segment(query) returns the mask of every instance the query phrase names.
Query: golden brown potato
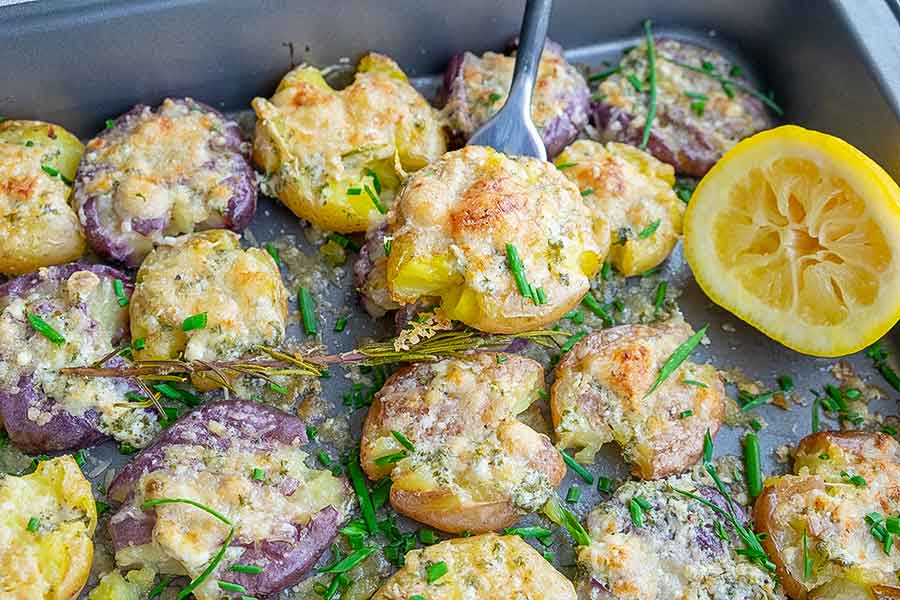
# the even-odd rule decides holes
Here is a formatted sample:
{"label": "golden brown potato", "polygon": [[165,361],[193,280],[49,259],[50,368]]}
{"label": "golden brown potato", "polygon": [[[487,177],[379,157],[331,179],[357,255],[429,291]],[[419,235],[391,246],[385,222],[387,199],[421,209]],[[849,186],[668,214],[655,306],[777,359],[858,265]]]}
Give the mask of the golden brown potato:
{"label": "golden brown potato", "polygon": [[585,463],[592,463],[596,451],[604,444],[615,440],[622,448],[625,459],[631,463],[634,474],[645,479],[659,478],[686,470],[696,462],[702,453],[705,431],[715,435],[724,417],[724,388],[715,368],[686,361],[651,394],[646,395],[657,376],[661,366],[677,347],[694,333],[689,324],[680,321],[654,325],[625,325],[593,333],[576,344],[560,361],[551,393],[551,412],[560,448],[579,448],[576,459]]}
{"label": "golden brown potato", "polygon": [[[548,439],[516,419],[538,396],[543,387],[543,370],[536,361],[515,355],[483,352],[462,358],[414,365],[395,373],[376,395],[363,428],[360,459],[365,472],[373,481],[389,475],[392,481],[390,500],[396,511],[446,532],[485,532],[512,525],[523,513],[536,511],[546,502],[565,475],[565,464]],[[398,432],[407,438],[414,449],[406,448],[392,432]]]}
{"label": "golden brown potato", "polygon": [[[371,600],[409,600],[417,596],[433,600],[460,600],[464,599],[493,600],[525,599],[530,600],[576,600],[574,586],[534,549],[518,536],[499,536],[495,534],[484,534],[471,537],[448,540],[407,554],[404,567],[390,578],[373,596]],[[447,573],[429,584],[427,571],[429,566],[441,562],[446,563]]]}
{"label": "golden brown potato", "polygon": [[348,233],[364,231],[383,220],[406,173],[420,168],[439,157],[447,148],[440,116],[411,85],[396,63],[386,56],[371,52],[361,60],[353,83],[340,91],[332,89],[325,81],[320,70],[307,66],[297,67],[285,76],[271,100],[256,97],[252,104],[258,118],[254,142],[254,160],[267,176],[263,189],[271,195],[275,195],[298,216],[324,229]]}
{"label": "golden brown potato", "polygon": [[[575,186],[550,164],[528,157],[510,157],[485,147],[470,146],[447,154],[412,177],[397,200],[396,214],[390,223],[391,249],[387,265],[387,285],[392,299],[401,303],[412,303],[425,296],[439,296],[446,315],[485,332],[515,333],[537,328],[556,320],[576,305],[589,289],[589,280],[597,271],[608,249],[608,230],[604,227],[592,228],[590,215]],[[517,283],[508,260],[509,247],[513,247],[521,259],[534,298],[524,296]]]}
{"label": "golden brown potato", "polygon": [[77,216],[69,201],[72,192],[71,183],[82,155],[83,147],[79,140],[61,127],[44,122],[8,120],[0,123],[0,273],[7,275],[19,275],[43,267],[70,262],[80,257],[85,252],[85,238]]}
{"label": "golden brown potato", "polygon": [[[806,437],[799,442],[794,462],[794,474],[769,479],[754,507],[754,517],[758,530],[768,535],[762,542],[788,594],[794,600],[810,598],[891,598],[900,596],[900,552],[880,539],[885,525],[884,519],[900,515],[900,443],[885,434],[861,432],[821,432]],[[807,539],[806,557],[811,560],[809,576],[805,576],[803,541],[804,531]]]}
{"label": "golden brown potato", "polygon": [[673,167],[656,159],[651,155],[633,146],[611,142],[604,146],[596,141],[578,140],[562,152],[555,162],[578,187],[594,219],[607,223],[611,237],[611,242],[608,260],[624,276],[638,275],[660,264],[673,249],[682,230],[682,221],[685,204],[678,199],[672,188],[675,180]]}
{"label": "golden brown potato", "polygon": [[[159,246],[148,255],[137,273],[135,289],[130,302],[131,330],[133,339],[144,338],[144,349],[134,353],[138,359],[168,359],[183,354],[186,360],[223,360],[239,358],[255,345],[280,343],[284,337],[287,317],[287,294],[277,266],[268,252],[257,248],[241,249],[238,234],[224,230],[210,230],[180,237],[172,246]],[[204,312],[207,316],[206,326],[184,331],[184,319]]]}
{"label": "golden brown potato", "polygon": [[0,598],[7,600],[71,600],[78,596],[88,577],[93,557],[92,537],[96,526],[96,509],[90,485],[71,456],[66,455],[39,463],[34,473],[20,477],[0,474]]}

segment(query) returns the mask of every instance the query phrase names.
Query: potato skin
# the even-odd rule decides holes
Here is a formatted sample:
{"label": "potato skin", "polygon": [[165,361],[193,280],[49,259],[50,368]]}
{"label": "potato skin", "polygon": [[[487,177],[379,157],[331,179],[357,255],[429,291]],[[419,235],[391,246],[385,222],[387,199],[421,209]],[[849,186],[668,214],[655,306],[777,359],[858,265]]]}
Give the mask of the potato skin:
{"label": "potato skin", "polygon": [[[61,127],[40,121],[7,120],[0,123],[0,273],[9,276],[24,274],[42,267],[66,263],[78,259],[85,251],[85,238],[76,213],[69,202],[73,190],[66,182],[71,183],[82,154],[83,146],[77,138]],[[55,171],[60,175],[51,175]]]}
{"label": "potato skin", "polygon": [[[47,268],[15,278],[0,286],[0,417],[13,443],[24,451],[33,453],[84,448],[111,437],[138,447],[145,446],[160,427],[153,411],[120,406],[127,392],[143,393],[133,379],[85,378],[58,374],[58,368],[88,365],[109,353],[128,338],[128,310],[119,305],[114,286],[114,280],[122,281],[125,297],[131,296],[132,286],[126,274],[107,266],[77,262]],[[25,313],[37,314],[66,339],[58,346],[35,331],[26,321]],[[110,366],[122,366],[126,361],[117,357],[110,361]]]}
{"label": "potato skin", "polygon": [[[590,215],[575,186],[551,164],[527,157],[510,157],[484,147],[470,146],[447,154],[413,176],[400,195],[388,229],[393,240],[386,270],[387,286],[392,299],[399,303],[412,303],[425,296],[440,296],[445,315],[485,332],[515,333],[538,328],[558,319],[578,303],[589,288],[589,280],[598,270],[610,244],[607,228],[593,229]],[[523,263],[528,283],[544,292],[547,302],[540,304],[521,294],[508,264],[507,245],[514,246]]]}
{"label": "potato skin", "polygon": [[[699,68],[705,61],[713,65],[721,75],[729,76],[732,64],[714,50],[685,42],[655,37],[657,84],[657,112],[646,148],[658,159],[674,166],[679,174],[702,177],[725,152],[742,139],[775,124],[762,103],[756,98],[735,88],[733,100],[718,81],[704,74],[696,73],[674,64],[668,58]],[[642,139],[647,110],[647,95],[636,91],[627,76],[632,75],[644,82],[648,69],[645,41],[626,54],[620,64],[621,71],[607,78],[599,85],[597,97],[602,99],[591,102],[591,122],[598,131],[601,141],[615,141],[639,146]],[[685,95],[685,91],[703,94],[708,98],[700,115],[692,107],[693,99]],[[735,80],[742,81],[742,77],[734,76]]]}
{"label": "potato skin", "polygon": [[578,140],[562,152],[555,162],[578,187],[595,220],[604,221],[609,228],[611,239],[608,260],[618,272],[627,277],[641,274],[657,266],[667,258],[676,244],[681,233],[685,204],[678,199],[672,188],[675,180],[673,167],[632,146],[611,142],[605,145],[589,140]]}
{"label": "potato skin", "polygon": [[[371,600],[408,600],[416,595],[433,600],[456,600],[462,598],[476,598],[480,600],[505,600],[513,598],[527,598],[531,600],[576,600],[573,585],[534,549],[518,536],[501,536],[489,533],[465,538],[451,539],[407,554],[404,567],[390,578],[375,594]],[[448,565],[447,574],[429,585],[426,576],[427,566],[442,561]]]}
{"label": "potato skin", "polygon": [[89,141],[75,180],[75,201],[90,247],[102,257],[136,268],[155,245],[170,241],[173,237],[201,230],[223,228],[240,231],[248,225],[255,211],[257,196],[255,174],[249,164],[249,145],[244,142],[239,126],[214,109],[190,98],[167,99],[157,108],[139,105],[119,117],[106,129]]}
{"label": "potato skin", "polygon": [[[329,471],[307,468],[305,425],[300,419],[259,403],[243,400],[208,403],[189,413],[165,431],[117,475],[108,488],[109,500],[121,505],[110,521],[110,532],[119,567],[145,566],[163,573],[198,575],[221,546],[229,528],[203,511],[181,504],[164,504],[145,511],[140,506],[148,500],[163,498],[189,498],[217,510],[232,522],[237,532],[228,554],[211,578],[193,593],[201,600],[223,597],[215,582],[220,579],[245,586],[251,596],[269,596],[297,583],[330,544],[349,511],[351,496],[347,481],[333,476]],[[263,572],[255,575],[229,571],[232,563],[254,564],[263,567]],[[263,469],[263,479],[252,476],[255,468]]]}
{"label": "potato skin", "polygon": [[271,100],[256,98],[251,102],[258,118],[254,139],[253,159],[267,177],[262,186],[266,193],[277,197],[296,215],[323,229],[345,233],[366,231],[384,221],[385,216],[370,196],[376,196],[385,209],[389,208],[406,173],[417,170],[440,156],[447,148],[440,116],[409,83],[397,64],[386,56],[371,52],[360,61],[353,83],[340,90],[331,89],[318,69],[301,65],[285,75]]}
{"label": "potato skin", "polygon": [[[174,245],[157,247],[145,260],[138,271],[130,309],[132,337],[145,339],[144,349],[134,353],[138,359],[164,359],[176,357],[181,353],[189,360],[224,360],[238,358],[257,344],[279,344],[284,337],[287,315],[287,294],[277,266],[267,251],[256,248],[242,249],[237,234],[224,230],[208,230],[180,238]],[[205,328],[186,332],[181,329],[184,319],[202,312],[207,312],[207,324]]]}
{"label": "potato skin", "polygon": [[[87,581],[93,558],[93,537],[97,518],[91,486],[72,457],[66,455],[40,462],[34,473],[20,477],[0,474],[0,596],[8,600],[72,600],[76,598]],[[25,528],[32,517],[39,519],[37,531],[31,532]]]}
{"label": "potato skin", "polygon": [[[502,107],[511,84],[515,57],[489,52],[479,57],[469,52],[453,56],[445,72],[442,94],[446,102],[443,110],[456,148],[464,145],[470,136]],[[547,40],[538,71],[532,103],[532,118],[542,137],[549,158],[554,157],[575,138],[588,121],[589,91],[585,80],[575,67],[566,62],[561,45]]]}
{"label": "potato skin", "polygon": [[[762,542],[789,596],[794,600],[859,597],[864,594],[889,598],[900,593],[900,583],[897,576],[900,561],[895,552],[887,555],[870,531],[870,525],[863,517],[873,512],[892,517],[900,512],[900,443],[883,433],[848,431],[844,432],[820,432],[803,438],[798,444],[792,475],[770,478],[754,506],[754,517],[758,530],[768,535]],[[813,560],[810,578],[803,578],[802,534],[807,530],[808,554]],[[849,480],[850,475],[858,475],[866,481],[864,486],[853,485]]]}
{"label": "potato skin", "polygon": [[[390,492],[391,505],[400,513],[450,533],[489,531],[512,525],[525,513],[539,509],[565,476],[565,464],[548,439],[514,418],[536,399],[544,381],[540,364],[521,356],[492,353],[477,353],[464,358],[410,366],[395,373],[375,396],[363,428],[360,461],[367,475],[374,481],[390,474],[393,483]],[[377,459],[405,450],[391,432],[402,432],[415,448],[400,461],[380,465]]]}
{"label": "potato skin", "polygon": [[[616,441],[622,448],[625,459],[632,464],[632,473],[644,479],[655,479],[682,472],[694,465],[702,454],[705,431],[715,436],[724,417],[724,387],[714,368],[686,361],[653,393],[645,397],[663,363],[680,344],[693,334],[691,327],[682,321],[655,325],[625,325],[596,332],[584,338],[565,354],[556,369],[556,379],[551,390],[551,413],[560,448],[578,448],[577,460],[588,463],[593,461],[595,452],[605,443]],[[705,383],[706,388],[682,383],[685,378]],[[694,412],[690,417],[680,418],[685,409]]]}

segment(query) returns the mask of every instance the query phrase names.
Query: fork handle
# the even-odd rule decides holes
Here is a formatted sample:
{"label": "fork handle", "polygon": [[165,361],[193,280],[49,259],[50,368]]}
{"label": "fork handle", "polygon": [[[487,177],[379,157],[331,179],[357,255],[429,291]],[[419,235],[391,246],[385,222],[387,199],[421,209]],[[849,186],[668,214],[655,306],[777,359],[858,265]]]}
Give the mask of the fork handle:
{"label": "fork handle", "polygon": [[552,7],[552,0],[527,0],[522,25],[520,32],[512,83],[506,104],[513,104],[530,116],[531,101],[534,85],[547,33]]}

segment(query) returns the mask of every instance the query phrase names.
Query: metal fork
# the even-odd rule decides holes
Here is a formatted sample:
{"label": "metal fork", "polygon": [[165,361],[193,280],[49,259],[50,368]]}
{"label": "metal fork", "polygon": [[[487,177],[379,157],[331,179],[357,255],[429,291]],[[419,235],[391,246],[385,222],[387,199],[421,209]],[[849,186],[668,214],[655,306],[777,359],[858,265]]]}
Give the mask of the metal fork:
{"label": "metal fork", "polygon": [[487,146],[508,154],[532,156],[543,160],[547,158],[544,144],[531,118],[531,104],[534,85],[546,37],[552,6],[552,0],[527,0],[520,35],[511,87],[505,103],[497,113],[472,135],[467,145],[476,145]]}

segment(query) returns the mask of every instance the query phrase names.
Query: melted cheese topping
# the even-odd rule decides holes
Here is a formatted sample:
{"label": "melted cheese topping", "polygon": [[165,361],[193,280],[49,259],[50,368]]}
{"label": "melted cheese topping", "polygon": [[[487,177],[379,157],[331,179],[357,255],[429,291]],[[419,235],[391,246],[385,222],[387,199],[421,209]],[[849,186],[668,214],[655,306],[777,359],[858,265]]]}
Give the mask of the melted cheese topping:
{"label": "melted cheese topping", "polygon": [[81,144],[76,138],[61,128],[49,124],[27,121],[7,121],[0,124],[0,273],[15,275],[29,272],[41,267],[69,262],[81,256],[85,248],[84,236],[76,214],[68,202],[72,190],[62,179],[47,172],[42,167],[57,171],[71,181],[81,153]]}
{"label": "melted cheese topping", "polygon": [[[178,102],[167,98],[156,111],[146,106],[140,115],[131,116],[104,135],[88,142],[80,177],[79,201],[95,196],[100,221],[107,234],[118,243],[133,246],[143,256],[155,245],[172,237],[202,229],[226,226],[225,216],[234,192],[230,180],[235,174],[235,161],[243,161],[240,155],[229,148],[226,129],[235,125],[188,100]],[[164,223],[163,227],[144,227],[142,223]],[[83,205],[78,208],[84,221]]]}
{"label": "melted cheese topping", "polygon": [[[146,258],[137,274],[135,289],[131,302],[131,329],[133,338],[145,338],[145,349],[135,354],[141,359],[156,358],[173,358],[183,353],[186,360],[224,360],[238,358],[257,344],[277,345],[284,337],[287,315],[287,295],[277,265],[266,251],[255,248],[241,250],[238,234],[225,230],[210,230],[181,238],[173,246],[160,246]],[[204,312],[208,314],[206,327],[185,332],[181,327],[186,318]]]}
{"label": "melted cheese topping", "polygon": [[577,185],[594,219],[605,222],[610,232],[611,242],[608,260],[624,276],[638,275],[660,264],[672,251],[682,230],[682,218],[686,205],[678,199],[672,188],[675,182],[674,169],[651,155],[632,146],[611,142],[606,145],[587,140],[578,140],[566,149],[555,161],[557,165],[563,165],[564,174]]}
{"label": "melted cheese topping", "polygon": [[[886,554],[883,543],[873,535],[866,516],[874,512],[886,517],[900,516],[900,444],[884,434],[854,432],[850,433],[824,433],[810,436],[801,441],[794,462],[794,474],[773,478],[766,482],[766,495],[772,495],[771,512],[767,511],[765,528],[789,574],[801,589],[812,597],[833,598],[833,590],[849,583],[867,588],[877,583],[900,587],[900,554],[894,549]],[[804,578],[802,539],[804,528],[807,532],[808,556],[813,560],[810,578]],[[864,485],[854,484],[850,479],[855,476],[861,477]],[[757,503],[757,521],[762,518]]]}
{"label": "melted cheese topping", "polygon": [[[547,439],[516,419],[537,397],[543,386],[543,373],[539,364],[527,358],[507,354],[479,353],[467,359],[450,359],[431,364],[420,364],[391,378],[377,395],[364,427],[361,451],[362,466],[373,481],[390,474],[395,489],[424,494],[431,491],[437,509],[465,508],[492,502],[506,502],[523,511],[537,511],[550,496],[564,474],[564,467]],[[415,447],[402,461],[380,466],[376,459],[405,450],[391,431],[402,432]]]}
{"label": "melted cheese topping", "polygon": [[[407,553],[404,567],[390,578],[375,594],[371,600],[406,600],[418,594],[430,600],[575,600],[576,596],[572,584],[535,550],[518,536],[499,536],[495,534],[486,534],[466,538],[454,539]],[[429,584],[427,576],[428,566],[443,561],[447,566],[447,574]]]}
{"label": "melted cheese topping", "polygon": [[[596,273],[608,248],[609,235],[606,228],[592,229],[590,214],[574,185],[551,164],[528,157],[510,157],[484,147],[471,146],[447,154],[412,177],[400,196],[390,230],[393,240],[387,267],[387,284],[393,300],[409,304],[424,296],[440,296],[445,314],[480,330],[494,332],[518,332],[538,328],[561,317],[577,303],[589,289],[589,278]],[[507,244],[514,245],[521,259],[528,282],[543,291],[547,301],[541,305],[521,294],[507,260]]]}
{"label": "melted cheese topping", "polygon": [[[719,74],[728,78],[731,66],[722,56],[710,50],[669,39],[655,39],[656,55],[657,115],[652,125],[652,131],[671,154],[700,138],[702,150],[712,154],[703,160],[714,160],[743,138],[768,126],[766,116],[758,101],[739,89],[733,88],[733,99],[719,82],[711,77],[684,68],[667,59],[672,59],[699,68],[705,62],[714,66]],[[620,71],[604,80],[599,86],[599,93],[603,95],[603,103],[628,115],[631,119],[623,131],[621,122],[613,118],[603,133],[604,139],[640,140],[646,122],[648,101],[646,93],[638,92],[628,78],[631,74],[641,82],[646,81],[648,70],[646,41],[626,54],[620,64]],[[701,116],[690,106],[696,100],[686,94],[702,94],[706,99]]]}
{"label": "melted cheese topping", "polygon": [[[714,436],[724,416],[724,388],[714,368],[685,361],[650,395],[646,396],[662,365],[677,347],[694,332],[684,321],[661,325],[627,325],[595,333],[582,340],[566,354],[558,366],[551,396],[551,410],[560,447],[581,449],[575,458],[589,464],[601,446],[614,440],[622,447],[625,458],[633,465],[635,473],[643,478],[656,478],[680,472],[694,464],[701,454],[704,434],[708,429]],[[707,387],[685,384],[685,380],[696,380]],[[688,417],[680,417],[687,409],[694,413]]]}
{"label": "melted cheese topping", "polygon": [[[578,549],[578,563],[587,572],[581,596],[585,600],[684,600],[693,599],[716,600],[757,600],[783,598],[769,574],[734,552],[741,544],[730,530],[732,540],[724,543],[715,535],[713,527],[719,517],[700,503],[675,492],[673,488],[695,491],[698,484],[687,475],[654,482],[628,482],[621,486],[611,498],[597,507],[587,519],[591,544]],[[652,506],[643,512],[644,525],[638,529],[632,525],[627,502],[639,496]]]}
{"label": "melted cheese topping", "polygon": [[[127,329],[128,310],[119,306],[111,277],[99,277],[91,271],[77,271],[64,281],[54,280],[52,270],[42,269],[38,274],[43,281],[23,295],[0,298],[0,386],[9,394],[25,394],[29,391],[19,387],[22,376],[32,375],[34,391],[53,400],[52,404],[45,408],[32,407],[26,416],[38,425],[47,424],[57,411],[64,411],[72,415],[81,416],[91,409],[100,413],[100,430],[120,441],[139,447],[145,446],[159,429],[155,415],[123,405],[125,393],[132,390],[126,380],[69,376],[58,373],[59,368],[88,365],[113,351],[113,339],[118,333]],[[33,329],[27,320],[26,314],[36,314],[66,339],[59,346]]]}
{"label": "melted cheese topping", "polygon": [[447,149],[439,115],[408,82],[405,75],[391,59],[375,53],[363,57],[352,84],[339,91],[331,88],[316,68],[301,66],[286,74],[271,101],[257,97],[252,103],[258,118],[254,143],[254,159],[269,177],[265,189],[277,196],[298,216],[326,229],[346,232],[363,231],[385,219],[365,187],[376,195],[385,208],[389,207],[406,171],[417,170],[438,157]]}
{"label": "melted cheese topping", "polygon": [[[96,524],[96,512],[90,484],[70,455],[38,463],[35,473],[21,477],[0,474],[0,596],[6,600],[70,600],[77,596],[87,579],[93,556],[93,544],[91,540]],[[32,532],[27,529],[32,518],[38,519],[37,529]]]}
{"label": "melted cheese topping", "polygon": [[[469,137],[504,105],[511,84],[515,61],[515,57],[489,52],[480,57],[466,51],[463,57],[459,79],[454,81],[454,85],[463,85],[463,90],[453,90],[444,111],[451,128],[462,133],[465,138]],[[542,131],[572,107],[574,97],[587,96],[587,86],[583,77],[572,65],[568,64],[556,45],[548,43],[542,54],[532,99],[532,118],[536,127]],[[581,119],[571,114],[572,120],[586,120],[586,115],[581,115]]]}
{"label": "melted cheese topping", "polygon": [[[141,518],[140,505],[146,501],[161,498],[188,498],[214,509],[227,518],[236,530],[235,538],[245,542],[268,540],[295,541],[297,526],[305,526],[314,514],[329,506],[335,507],[343,519],[349,512],[350,502],[345,483],[327,471],[310,469],[306,465],[307,454],[298,447],[282,444],[264,448],[235,436],[235,432],[215,420],[206,425],[209,433],[222,438],[204,446],[181,444],[167,446],[160,467],[141,476],[127,505],[113,519]],[[122,548],[115,554],[119,567],[139,566],[150,567],[164,573],[199,575],[222,546],[229,531],[229,526],[206,512],[186,504],[165,504],[154,507],[156,518],[150,543]],[[203,599],[221,597],[214,572],[196,594]],[[239,562],[243,549],[232,545],[215,573],[224,573],[230,564]],[[263,480],[253,479],[254,469],[263,469]],[[229,445],[227,450],[217,449],[220,443]],[[293,493],[286,495],[285,489],[294,489]]]}

